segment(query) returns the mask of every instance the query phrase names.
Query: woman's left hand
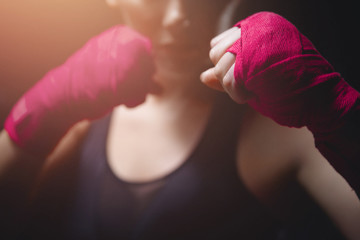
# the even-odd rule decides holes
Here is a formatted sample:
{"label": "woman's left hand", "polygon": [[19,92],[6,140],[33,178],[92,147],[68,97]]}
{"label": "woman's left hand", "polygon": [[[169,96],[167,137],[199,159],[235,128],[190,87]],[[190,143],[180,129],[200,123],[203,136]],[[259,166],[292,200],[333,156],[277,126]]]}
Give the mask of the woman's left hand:
{"label": "woman's left hand", "polygon": [[216,90],[221,91],[225,91],[235,102],[240,103],[244,103],[250,98],[251,94],[241,85],[235,81],[234,72],[236,56],[233,54],[227,51],[241,36],[241,29],[237,27],[233,27],[217,36],[211,40],[211,49],[209,54],[210,58],[214,65],[215,66],[203,72],[200,77],[202,82],[209,87]]}
{"label": "woman's left hand", "polygon": [[341,117],[350,110],[360,94],[350,87],[316,49],[310,41],[291,23],[284,18],[274,13],[268,12],[259,12],[239,22],[232,28],[214,38],[211,42],[210,58],[215,66],[201,74],[201,80],[207,85],[216,89],[226,91],[236,103],[247,103],[258,112],[272,119],[281,125],[292,127],[301,127],[306,126],[317,132],[327,132],[338,127],[341,121]]}
{"label": "woman's left hand", "polygon": [[210,57],[215,66],[205,71],[201,76],[202,82],[212,88],[225,91],[238,103],[247,103],[258,112],[272,119],[281,125],[292,127],[301,127],[306,126],[314,136],[316,146],[337,171],[347,180],[360,197],[359,129],[358,125],[360,117],[360,93],[349,85],[320,54],[313,45],[295,26],[279,15],[269,12],[259,12],[237,23],[235,28],[230,29],[212,40],[211,45]]}

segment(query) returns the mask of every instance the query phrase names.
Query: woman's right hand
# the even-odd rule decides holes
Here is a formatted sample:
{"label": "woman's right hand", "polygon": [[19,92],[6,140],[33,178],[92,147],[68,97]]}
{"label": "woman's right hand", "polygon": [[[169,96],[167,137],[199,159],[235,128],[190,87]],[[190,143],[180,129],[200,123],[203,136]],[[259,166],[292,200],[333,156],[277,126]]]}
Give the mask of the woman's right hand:
{"label": "woman's right hand", "polygon": [[153,76],[155,69],[151,51],[151,44],[149,40],[127,27],[119,25],[114,27],[91,39],[62,65],[46,74],[38,83],[21,97],[12,110],[5,123],[5,129],[13,141],[24,150],[39,155],[46,155],[50,153],[69,128],[77,122],[84,119],[95,119],[101,117],[112,110],[117,105],[124,104],[129,107],[137,106],[143,102],[147,93],[156,91],[157,86],[153,81]]}

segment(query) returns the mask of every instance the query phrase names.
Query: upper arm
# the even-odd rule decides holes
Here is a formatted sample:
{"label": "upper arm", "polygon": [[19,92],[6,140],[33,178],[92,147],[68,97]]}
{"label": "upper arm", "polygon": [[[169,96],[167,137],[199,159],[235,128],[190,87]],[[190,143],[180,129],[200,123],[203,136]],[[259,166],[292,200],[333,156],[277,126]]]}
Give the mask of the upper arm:
{"label": "upper arm", "polygon": [[[250,191],[266,204],[269,204],[271,208],[281,214],[283,205],[278,206],[278,202],[282,203],[285,195],[285,201],[301,201],[303,195],[293,195],[298,193],[288,188],[298,187],[302,190],[305,190],[308,194],[326,213],[344,234],[351,239],[360,239],[360,228],[357,226],[360,221],[360,202],[355,193],[341,176],[332,168],[328,162],[315,147],[314,140],[311,132],[304,128],[299,129],[280,126],[271,120],[256,113],[251,114],[249,118],[244,120],[243,127],[240,131],[237,152],[237,162],[239,175],[244,183]],[[296,205],[301,210],[301,203]]]}
{"label": "upper arm", "polygon": [[[56,170],[59,165],[63,165],[66,160],[73,154],[81,142],[81,139],[85,136],[90,122],[85,122],[81,122],[76,125],[65,135],[52,153],[52,154],[47,157],[33,155],[24,151],[13,142],[5,130],[1,131],[0,136],[0,195],[4,194],[10,198],[8,199],[17,198],[16,196],[21,196],[26,199],[30,193],[32,198],[41,184],[51,172]],[[10,196],[12,193],[14,197]]]}
{"label": "upper arm", "polygon": [[82,121],[75,125],[61,140],[57,146],[51,154],[47,157],[43,156],[36,156],[23,150],[12,141],[10,137],[4,129],[0,133],[0,179],[17,166],[23,168],[28,165],[39,168],[44,162],[46,167],[56,162],[68,155],[71,154],[81,141],[81,140],[85,135],[90,124],[88,121]]}
{"label": "upper arm", "polygon": [[297,173],[297,178],[299,182],[306,190],[325,211],[328,215],[338,226],[344,234],[346,236],[350,239],[360,239],[360,230],[359,226],[360,218],[360,202],[356,194],[340,174],[336,172],[332,166],[328,162],[314,146],[314,141],[311,134],[304,139],[310,144],[305,145],[303,149],[299,149],[304,153],[299,161],[299,167]]}
{"label": "upper arm", "polygon": [[[8,134],[4,129],[0,133],[0,182],[3,182],[10,178],[14,174],[19,176],[23,175],[28,178],[32,175],[34,175],[42,164],[44,160],[44,158],[34,156],[24,151],[13,142]],[[25,174],[17,174],[17,172],[23,172],[24,169],[29,173]],[[27,179],[23,181],[25,182],[29,180]]]}
{"label": "upper arm", "polygon": [[58,144],[57,146],[51,154],[47,157],[44,169],[54,168],[57,164],[59,164],[66,159],[69,159],[74,153],[78,148],[82,142],[83,139],[86,135],[88,131],[90,124],[90,122],[86,120],[80,122],[73,126],[70,130],[61,140]]}
{"label": "upper arm", "polygon": [[70,131],[63,137],[54,150],[47,158],[41,169],[40,173],[38,175],[31,192],[31,198],[35,197],[42,186],[47,180],[49,178],[55,173],[56,173],[61,166],[66,166],[69,161],[74,161],[73,157],[76,152],[82,143],[83,138],[85,137],[88,131],[90,124],[90,122],[86,120],[78,123],[70,129]]}
{"label": "upper arm", "polygon": [[0,221],[4,230],[2,236],[9,234],[13,235],[14,231],[21,227],[21,221],[25,215],[27,207],[36,199],[41,188],[51,174],[52,170],[56,169],[58,164],[63,163],[65,157],[72,153],[74,148],[78,146],[80,138],[84,135],[86,128],[83,123],[80,130],[78,126],[63,138],[57,148],[49,158],[34,156],[24,151],[13,142],[5,130],[0,133],[0,213]]}

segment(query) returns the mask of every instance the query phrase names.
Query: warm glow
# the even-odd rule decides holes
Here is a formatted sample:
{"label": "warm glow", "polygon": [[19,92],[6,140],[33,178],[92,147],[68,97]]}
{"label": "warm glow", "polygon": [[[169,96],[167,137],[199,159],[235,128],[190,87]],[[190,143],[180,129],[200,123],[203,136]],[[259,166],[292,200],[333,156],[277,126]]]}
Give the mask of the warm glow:
{"label": "warm glow", "polygon": [[38,80],[48,71],[52,68],[60,64],[91,37],[118,23],[118,19],[108,6],[106,5],[106,1],[96,0],[12,0],[10,1],[3,1],[0,5],[0,107],[0,123],[2,123],[11,107],[21,94]]}

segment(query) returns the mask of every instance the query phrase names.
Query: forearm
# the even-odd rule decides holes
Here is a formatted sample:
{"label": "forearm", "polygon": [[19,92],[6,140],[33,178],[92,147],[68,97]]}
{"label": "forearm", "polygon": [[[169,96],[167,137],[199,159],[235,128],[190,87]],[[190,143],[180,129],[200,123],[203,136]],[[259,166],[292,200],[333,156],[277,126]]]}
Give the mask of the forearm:
{"label": "forearm", "polygon": [[360,125],[359,127],[360,119],[360,99],[354,105],[352,111],[348,113],[346,117],[344,117],[343,122],[339,128],[328,133],[321,133],[313,131],[316,146],[323,155],[344,178],[345,178],[355,191],[360,198]]}
{"label": "forearm", "polygon": [[1,151],[0,160],[0,186],[3,187],[5,183],[16,184],[20,186],[24,186],[29,185],[36,176],[40,169],[45,157],[36,157],[24,151],[20,148],[11,140],[9,136],[5,130],[0,132],[0,153]]}
{"label": "forearm", "polygon": [[[0,133],[0,153],[1,151],[0,160],[0,179],[4,179],[5,176],[17,165],[21,162],[26,163],[26,162],[22,160],[30,158],[35,158],[35,157],[25,152],[14,143],[10,138],[8,134],[4,129]],[[27,161],[30,162],[32,161]]]}
{"label": "forearm", "polygon": [[13,230],[19,230],[18,226],[24,218],[26,214],[25,215],[26,204],[28,203],[29,193],[31,190],[34,182],[41,168],[43,162],[43,158],[40,158],[30,155],[15,145],[8,135],[6,131],[3,130],[0,134],[0,197],[0,213],[1,211],[0,219],[1,227],[9,233]]}

